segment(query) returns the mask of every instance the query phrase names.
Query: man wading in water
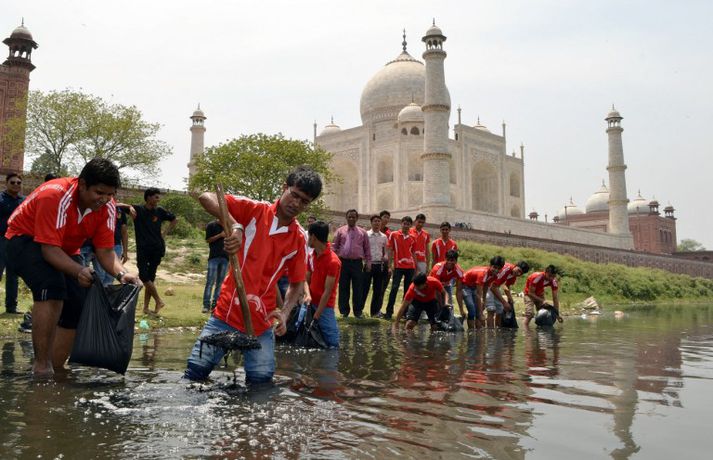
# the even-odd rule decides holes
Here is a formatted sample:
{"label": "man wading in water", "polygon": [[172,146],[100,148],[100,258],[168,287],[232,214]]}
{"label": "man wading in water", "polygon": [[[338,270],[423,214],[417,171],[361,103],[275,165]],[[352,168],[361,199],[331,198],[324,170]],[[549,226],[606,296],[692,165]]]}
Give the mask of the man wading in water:
{"label": "man wading in water", "polygon": [[[275,369],[274,334],[283,335],[286,331],[285,324],[291,310],[302,296],[306,272],[306,253],[307,236],[295,219],[322,191],[321,177],[309,167],[303,166],[295,169],[288,175],[280,198],[273,204],[263,203],[242,196],[226,195],[226,199],[229,215],[228,235],[223,242],[227,253],[237,253],[243,276],[253,327],[261,348],[243,351],[246,382],[248,386],[271,383]],[[184,377],[196,381],[205,380],[226,354],[220,347],[206,346],[201,350],[201,338],[225,331],[245,331],[243,318],[234,280],[229,275],[223,282],[220,295],[213,315],[208,321],[195,344],[189,357]],[[289,284],[282,309],[276,309],[276,283],[286,267],[289,274]],[[200,204],[211,214],[220,218],[219,204],[215,194],[206,192],[199,197]],[[272,325],[276,319],[274,333]]]}

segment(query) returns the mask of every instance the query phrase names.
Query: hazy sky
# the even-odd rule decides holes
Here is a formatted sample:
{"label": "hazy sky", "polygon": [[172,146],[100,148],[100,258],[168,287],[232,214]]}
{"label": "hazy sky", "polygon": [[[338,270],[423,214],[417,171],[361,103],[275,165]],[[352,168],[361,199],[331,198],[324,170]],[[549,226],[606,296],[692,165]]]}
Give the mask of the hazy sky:
{"label": "hazy sky", "polygon": [[713,129],[712,1],[574,1],[418,1],[217,1],[88,1],[27,0],[23,2],[3,2],[0,33],[7,37],[23,16],[40,47],[34,53],[31,88],[45,90],[75,88],[121,103],[137,105],[148,120],[162,123],[160,137],[172,146],[175,154],[161,165],[160,181],[163,186],[183,188],[189,154],[189,116],[199,101],[207,116],[206,146],[249,132],[282,133],[289,137],[311,140],[313,119],[323,128],[332,114],[342,129],[360,125],[359,102],[362,89],[371,76],[401,51],[401,30],[406,27],[409,53],[420,58],[424,46],[419,40],[434,18],[447,37],[446,80],[453,103],[451,126],[456,122],[455,106],[462,105],[464,123],[475,124],[477,116],[495,133],[506,120],[508,152],[525,142],[526,209],[553,216],[571,196],[580,207],[606,177],[607,145],[604,119],[613,102],[623,117],[623,137],[629,199],[635,198],[638,188],[648,200],[654,195],[664,206],[671,202],[677,210],[679,238],[693,238],[713,249],[713,215],[703,200],[711,200],[707,187],[713,179],[713,159],[709,134]]}

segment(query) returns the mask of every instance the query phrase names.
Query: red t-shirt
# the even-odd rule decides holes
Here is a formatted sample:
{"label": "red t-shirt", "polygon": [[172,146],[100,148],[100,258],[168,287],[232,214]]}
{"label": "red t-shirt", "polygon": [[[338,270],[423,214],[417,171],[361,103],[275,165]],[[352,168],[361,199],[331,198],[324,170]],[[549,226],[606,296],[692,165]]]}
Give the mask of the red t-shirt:
{"label": "red t-shirt", "polygon": [[550,286],[553,293],[557,291],[558,287],[556,279],[554,278],[547,280],[544,272],[535,272],[528,276],[525,287],[524,292],[525,295],[529,295],[530,291],[534,289],[534,294],[539,297],[544,297],[544,293],[545,287]]}
{"label": "red t-shirt", "polygon": [[318,258],[313,250],[309,258],[309,265],[308,269],[311,273],[309,288],[312,299],[312,304],[318,306],[324,293],[326,278],[330,276],[335,278],[335,283],[326,306],[328,308],[334,308],[341,267],[341,261],[331,248],[331,244],[327,243],[325,250]]}
{"label": "red t-shirt", "polygon": [[506,263],[503,267],[492,282],[492,286],[500,287],[504,284],[509,287],[513,285],[517,280],[518,276],[515,275],[513,271],[516,267],[516,265],[510,263]]}
{"label": "red t-shirt", "polygon": [[8,220],[7,239],[22,235],[32,236],[37,243],[61,247],[64,252],[69,255],[79,254],[81,246],[90,237],[95,248],[113,248],[116,217],[116,208],[113,200],[95,211],[88,210],[82,216],[78,207],[78,178],[59,178],[43,183],[37,188],[21,203]]}
{"label": "red t-shirt", "polygon": [[410,228],[410,235],[415,239],[414,244],[413,251],[417,262],[426,262],[426,253],[430,240],[430,234],[425,230],[418,231],[414,228]]}
{"label": "red t-shirt", "polygon": [[494,277],[490,273],[490,266],[477,266],[479,267],[474,267],[465,272],[463,279],[463,283],[468,286],[473,287],[477,285],[486,287],[488,285],[493,281]]}
{"label": "red t-shirt", "polygon": [[414,300],[421,302],[430,302],[436,298],[436,293],[438,292],[445,293],[442,283],[439,280],[431,276],[428,276],[426,284],[422,289],[418,289],[415,284],[412,283],[404,297],[404,299],[410,302]]}
{"label": "red t-shirt", "polygon": [[456,263],[453,268],[449,271],[446,267],[446,262],[440,262],[435,264],[431,271],[429,276],[436,278],[440,281],[445,284],[450,284],[451,281],[455,279],[458,280],[462,280],[464,273],[463,269]]}
{"label": "red t-shirt", "polygon": [[[245,227],[242,249],[237,253],[241,269],[255,334],[259,336],[272,326],[267,319],[268,314],[276,308],[275,287],[277,281],[286,269],[290,283],[304,282],[307,265],[307,235],[294,218],[287,226],[278,227],[276,212],[279,200],[273,204],[255,201],[245,197],[226,195],[228,210],[234,219]],[[245,331],[241,307],[232,276],[227,276],[223,282],[214,315],[236,329]]]}
{"label": "red t-shirt", "polygon": [[446,253],[450,250],[457,250],[458,248],[457,244],[454,240],[449,238],[448,242],[444,242],[442,238],[437,238],[439,239],[434,240],[431,246],[432,257],[435,262],[441,262],[445,261]]}
{"label": "red t-shirt", "polygon": [[394,267],[400,269],[415,269],[415,263],[412,252],[415,240],[410,234],[404,235],[402,231],[395,231],[390,233],[388,239],[387,246],[394,251]]}

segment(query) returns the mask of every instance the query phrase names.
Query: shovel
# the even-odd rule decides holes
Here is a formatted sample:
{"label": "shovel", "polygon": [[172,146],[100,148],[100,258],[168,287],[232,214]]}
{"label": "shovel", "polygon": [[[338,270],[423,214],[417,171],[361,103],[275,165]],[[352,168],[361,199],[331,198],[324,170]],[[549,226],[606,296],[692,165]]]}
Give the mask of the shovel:
{"label": "shovel", "polygon": [[[204,343],[221,348],[226,352],[226,361],[228,353],[234,350],[241,350],[260,349],[261,345],[255,336],[247,297],[237,255],[229,253],[230,269],[236,289],[241,308],[244,323],[247,335],[240,331],[226,331],[214,334],[201,338],[201,350]],[[229,227],[228,211],[222,186],[219,182],[216,186],[216,195],[218,202],[221,216],[220,220],[223,227],[227,234]]]}

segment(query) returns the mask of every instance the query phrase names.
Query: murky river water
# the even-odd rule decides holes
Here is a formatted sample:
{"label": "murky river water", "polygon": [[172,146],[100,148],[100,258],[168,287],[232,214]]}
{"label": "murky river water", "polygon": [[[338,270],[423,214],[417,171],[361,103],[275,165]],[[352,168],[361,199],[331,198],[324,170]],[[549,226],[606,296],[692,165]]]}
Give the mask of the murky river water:
{"label": "murky river water", "polygon": [[606,315],[593,319],[569,318],[555,330],[486,331],[469,335],[432,334],[423,329],[412,335],[393,336],[386,325],[345,327],[342,331],[342,348],[338,351],[299,351],[279,347],[277,386],[273,390],[247,393],[231,385],[233,364],[213,374],[218,383],[200,392],[179,380],[196,332],[137,335],[132,363],[126,376],[85,368],[75,368],[68,376],[53,383],[32,381],[28,376],[31,356],[31,342],[0,339],[2,362],[0,385],[0,458],[174,458],[181,457],[252,458],[616,458],[669,459],[710,458],[713,445],[713,307],[669,307],[629,312],[623,320]]}

